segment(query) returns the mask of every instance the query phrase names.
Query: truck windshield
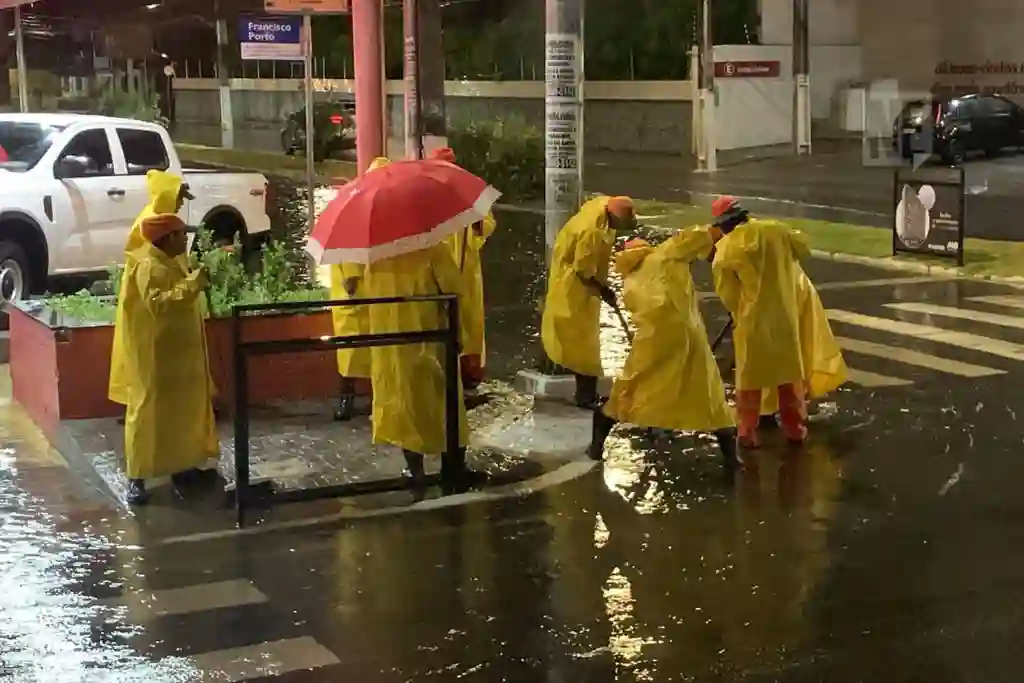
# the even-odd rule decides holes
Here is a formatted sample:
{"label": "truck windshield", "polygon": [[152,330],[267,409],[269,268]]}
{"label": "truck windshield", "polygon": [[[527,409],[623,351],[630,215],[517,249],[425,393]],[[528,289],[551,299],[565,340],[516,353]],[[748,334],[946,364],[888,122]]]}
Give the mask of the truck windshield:
{"label": "truck windshield", "polygon": [[50,147],[57,133],[64,127],[24,121],[0,121],[0,146],[5,154],[0,155],[0,168],[12,171],[24,171],[34,167]]}

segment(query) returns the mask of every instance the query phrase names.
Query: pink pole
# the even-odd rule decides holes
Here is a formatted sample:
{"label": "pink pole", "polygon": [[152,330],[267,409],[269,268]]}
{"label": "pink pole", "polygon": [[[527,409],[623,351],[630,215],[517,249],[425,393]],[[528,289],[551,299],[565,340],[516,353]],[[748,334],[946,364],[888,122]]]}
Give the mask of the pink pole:
{"label": "pink pole", "polygon": [[374,158],[385,155],[386,145],[384,120],[385,84],[383,61],[383,0],[352,0],[353,45],[355,78],[357,163],[360,174],[364,173]]}

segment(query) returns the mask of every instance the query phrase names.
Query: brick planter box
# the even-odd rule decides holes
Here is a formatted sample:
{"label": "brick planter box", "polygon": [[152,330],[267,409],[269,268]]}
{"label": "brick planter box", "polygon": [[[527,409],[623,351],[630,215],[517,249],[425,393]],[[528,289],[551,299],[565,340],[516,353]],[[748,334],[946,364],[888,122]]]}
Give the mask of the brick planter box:
{"label": "brick planter box", "polygon": [[[113,325],[69,325],[51,310],[29,303],[10,306],[10,364],[13,397],[49,436],[63,420],[115,417],[123,413],[123,408],[107,400]],[[334,352],[310,352],[263,356],[250,361],[249,388],[250,405],[258,406],[279,401],[322,400],[338,396],[339,382]],[[318,337],[332,334],[330,313],[325,311],[310,314],[249,317],[243,322],[243,337],[246,341]],[[230,409],[233,393],[233,363],[230,320],[212,319],[206,323],[211,372],[218,388],[217,407],[225,411]],[[369,393],[367,385],[361,387],[361,393]]]}

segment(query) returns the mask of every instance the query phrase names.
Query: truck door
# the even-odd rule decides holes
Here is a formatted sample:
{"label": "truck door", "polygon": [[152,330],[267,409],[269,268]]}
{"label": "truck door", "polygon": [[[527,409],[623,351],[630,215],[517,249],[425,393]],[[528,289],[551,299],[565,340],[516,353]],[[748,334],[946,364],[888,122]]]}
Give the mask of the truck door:
{"label": "truck door", "polygon": [[107,129],[103,127],[92,127],[77,132],[59,153],[54,168],[63,195],[55,203],[70,207],[72,215],[61,219],[71,221],[66,248],[69,258],[57,266],[63,271],[80,271],[101,269],[110,264],[109,250],[104,246],[103,233],[123,216],[126,193],[115,173],[115,165]]}
{"label": "truck door", "polygon": [[132,225],[139,214],[150,201],[146,178],[146,174],[151,170],[168,170],[170,163],[167,147],[160,133],[147,127],[135,127],[130,124],[117,124],[114,131],[115,158],[120,157],[124,162],[122,174],[124,188],[126,192],[125,211],[125,220],[112,227],[106,238],[115,258],[119,259]]}

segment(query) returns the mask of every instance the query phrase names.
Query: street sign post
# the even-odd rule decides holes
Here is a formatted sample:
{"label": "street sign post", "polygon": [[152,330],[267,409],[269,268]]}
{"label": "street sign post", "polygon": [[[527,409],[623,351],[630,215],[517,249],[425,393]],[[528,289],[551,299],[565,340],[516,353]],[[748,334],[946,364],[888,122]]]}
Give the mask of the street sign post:
{"label": "street sign post", "polygon": [[241,59],[246,60],[279,60],[296,61],[303,58],[302,33],[302,22],[300,17],[286,16],[288,17],[243,17],[239,19],[239,36]]}
{"label": "street sign post", "polygon": [[314,182],[315,178],[314,158],[315,153],[313,66],[312,14],[331,14],[348,13],[351,9],[351,0],[264,0],[264,7],[267,12],[302,15],[302,26],[300,46],[304,62],[305,117],[306,143],[307,208],[308,216],[308,227],[311,232],[315,222]]}

